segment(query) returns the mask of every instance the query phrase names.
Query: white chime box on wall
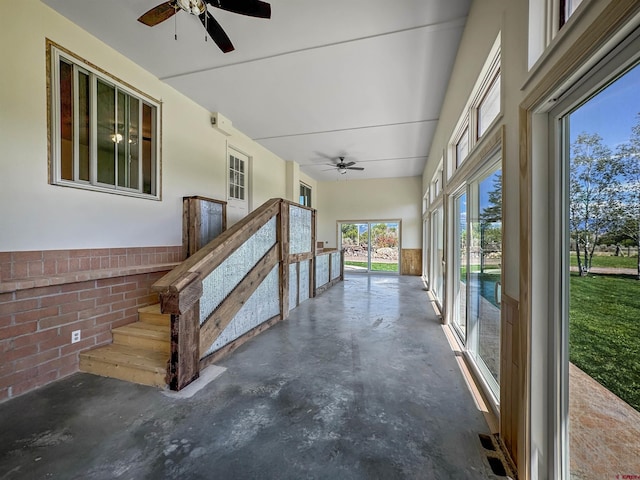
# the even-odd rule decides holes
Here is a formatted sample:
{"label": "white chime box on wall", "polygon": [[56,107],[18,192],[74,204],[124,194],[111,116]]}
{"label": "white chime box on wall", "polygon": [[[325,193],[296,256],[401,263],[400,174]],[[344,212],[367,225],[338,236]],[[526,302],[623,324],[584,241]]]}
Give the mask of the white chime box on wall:
{"label": "white chime box on wall", "polygon": [[212,126],[218,130],[222,133],[228,136],[232,135],[232,122],[227,118],[218,112],[214,112],[211,117]]}

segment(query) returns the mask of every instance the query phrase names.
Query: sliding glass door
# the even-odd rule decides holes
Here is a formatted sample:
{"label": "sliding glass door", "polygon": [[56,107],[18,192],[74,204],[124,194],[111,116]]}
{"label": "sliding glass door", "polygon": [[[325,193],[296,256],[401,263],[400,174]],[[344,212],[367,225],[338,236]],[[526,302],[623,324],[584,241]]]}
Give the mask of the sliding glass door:
{"label": "sliding glass door", "polygon": [[339,223],[340,244],[344,251],[345,272],[384,272],[399,273],[400,249],[400,221],[368,221],[366,222],[349,222]]}
{"label": "sliding glass door", "polygon": [[453,198],[453,279],[452,324],[467,352],[475,363],[489,387],[497,398],[499,394],[500,322],[501,268],[502,262],[502,176],[499,164],[494,162],[491,166],[464,186]]}

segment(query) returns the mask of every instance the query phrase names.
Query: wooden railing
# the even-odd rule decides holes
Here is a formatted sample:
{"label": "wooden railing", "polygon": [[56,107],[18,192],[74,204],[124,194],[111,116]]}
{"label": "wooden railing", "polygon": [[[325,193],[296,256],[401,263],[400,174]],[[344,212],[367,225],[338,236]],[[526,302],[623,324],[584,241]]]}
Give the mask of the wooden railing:
{"label": "wooden railing", "polygon": [[[171,355],[167,378],[171,390],[180,390],[198,377],[200,370],[273,324],[286,318],[290,310],[306,299],[315,295],[316,211],[281,199],[272,199],[224,232],[154,284],[153,288],[160,293],[161,311],[171,315]],[[340,252],[333,252],[331,258],[341,262]],[[334,268],[333,281],[337,281]]]}

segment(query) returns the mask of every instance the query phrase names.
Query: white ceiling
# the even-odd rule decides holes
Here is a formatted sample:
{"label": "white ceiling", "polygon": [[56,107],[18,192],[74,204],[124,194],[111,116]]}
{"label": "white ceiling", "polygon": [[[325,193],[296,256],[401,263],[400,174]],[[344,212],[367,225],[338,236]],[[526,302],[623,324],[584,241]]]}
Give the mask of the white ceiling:
{"label": "white ceiling", "polygon": [[209,7],[210,11],[226,31],[237,49],[224,55],[211,40],[204,42],[205,31],[197,17],[181,11],[173,18],[151,28],[137,22],[137,18],[162,1],[153,0],[42,0],[46,4],[212,112],[219,112],[231,120],[234,126],[285,160],[296,160],[303,172],[318,180],[334,180],[341,176],[327,163],[335,163],[340,155],[364,167],[365,171],[349,171],[346,178],[383,178],[421,175],[423,170],[471,0],[271,0],[272,18],[268,20],[248,17]]}

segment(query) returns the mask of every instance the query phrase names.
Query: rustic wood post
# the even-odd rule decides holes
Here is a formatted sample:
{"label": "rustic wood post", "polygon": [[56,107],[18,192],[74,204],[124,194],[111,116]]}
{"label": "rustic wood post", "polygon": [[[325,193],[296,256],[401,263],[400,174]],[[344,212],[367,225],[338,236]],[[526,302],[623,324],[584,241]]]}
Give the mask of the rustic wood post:
{"label": "rustic wood post", "polygon": [[282,320],[288,318],[289,312],[289,283],[290,279],[289,270],[290,231],[289,212],[289,203],[281,201],[280,205],[279,222],[279,228],[277,229],[278,241],[280,245],[280,264],[279,268],[280,282],[279,288],[280,294],[280,308]]}
{"label": "rustic wood post", "polygon": [[316,237],[317,239],[316,228],[317,215],[316,209],[312,210],[311,225],[311,250],[312,254],[310,262],[309,286],[310,298],[316,297],[315,287],[316,283],[315,275],[316,277],[315,267],[317,248]]}
{"label": "rustic wood post", "polygon": [[161,308],[162,313],[171,313],[171,352],[167,376],[167,382],[172,390],[180,390],[199,377],[199,364],[200,356],[199,347],[200,317],[199,300],[202,294],[202,283],[197,274],[192,274],[184,279],[179,288],[173,288],[160,294]]}

